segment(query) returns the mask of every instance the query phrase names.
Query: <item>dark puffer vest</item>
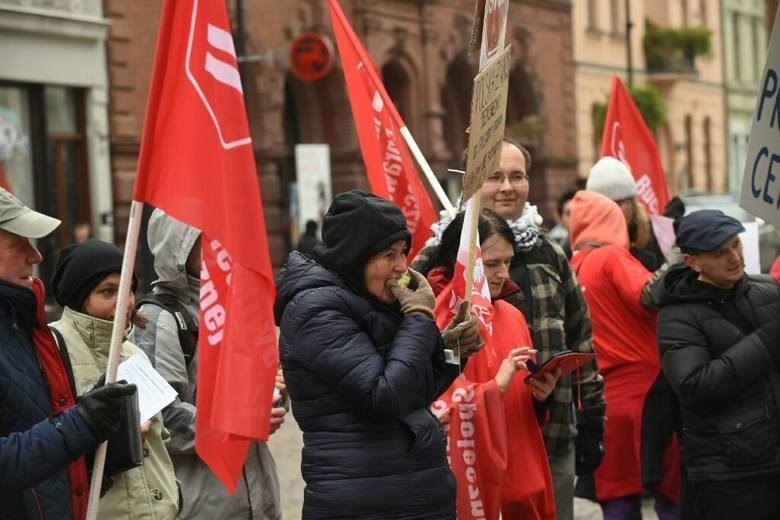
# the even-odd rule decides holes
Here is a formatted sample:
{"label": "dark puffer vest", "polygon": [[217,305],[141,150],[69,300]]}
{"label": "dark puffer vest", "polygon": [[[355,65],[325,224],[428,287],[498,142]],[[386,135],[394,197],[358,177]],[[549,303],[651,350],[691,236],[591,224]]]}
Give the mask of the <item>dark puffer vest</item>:
{"label": "dark puffer vest", "polygon": [[658,338],[664,371],[681,404],[683,428],[683,455],[690,479],[694,481],[729,480],[770,473],[780,473],[780,421],[778,417],[780,390],[780,372],[769,350],[780,346],[768,344],[768,336],[757,329],[773,320],[780,320],[780,291],[777,281],[767,276],[745,276],[733,290],[723,290],[696,280],[697,274],[685,266],[668,272],[662,286],[657,287],[654,297],[660,308],[658,319]]}
{"label": "dark puffer vest", "polygon": [[455,482],[446,460],[444,435],[438,421],[429,411],[429,405],[457,376],[443,364],[443,345],[439,331],[431,319],[418,315],[403,317],[397,305],[383,305],[373,298],[359,294],[337,274],[324,268],[314,260],[293,252],[277,278],[276,320],[281,329],[280,354],[287,385],[293,401],[293,412],[304,434],[302,473],[306,483],[303,512],[304,519],[455,519]]}

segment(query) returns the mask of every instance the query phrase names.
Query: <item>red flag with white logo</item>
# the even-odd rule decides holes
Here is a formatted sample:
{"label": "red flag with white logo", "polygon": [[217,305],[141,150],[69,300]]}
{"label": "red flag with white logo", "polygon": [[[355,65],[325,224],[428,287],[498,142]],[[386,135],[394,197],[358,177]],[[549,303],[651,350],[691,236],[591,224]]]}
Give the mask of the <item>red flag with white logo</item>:
{"label": "red flag with white logo", "polygon": [[[457,313],[461,303],[465,298],[467,287],[467,269],[469,245],[472,241],[470,223],[472,218],[473,206],[473,196],[466,205],[458,252],[453,272],[452,289],[439,294],[434,312],[438,322],[446,326]],[[499,362],[492,346],[492,323],[494,312],[488,283],[485,275],[478,232],[475,228],[477,235],[475,240],[476,252],[470,308],[471,314],[477,319],[480,331],[480,335],[485,344],[484,350],[488,353],[487,358],[489,367]]]}
{"label": "red flag with white logo", "polygon": [[410,152],[405,143],[401,132],[405,130],[405,126],[392,101],[386,92],[375,65],[352,28],[336,0],[328,0],[334,33],[340,55],[354,120],[371,191],[381,197],[391,200],[400,207],[406,218],[412,237],[412,247],[408,257],[413,257],[431,235],[430,226],[437,221],[437,216],[429,196],[420,178]]}
{"label": "red flag with white logo", "polygon": [[143,134],[134,199],[151,203],[180,220],[202,230],[202,256],[195,449],[226,487],[234,492],[251,440],[268,438],[271,402],[278,359],[272,307],[275,295],[264,215],[237,61],[224,0],[168,0],[164,3]]}
{"label": "red flag with white logo", "polygon": [[617,76],[614,76],[612,84],[601,147],[600,156],[612,156],[629,165],[637,185],[638,197],[650,215],[658,215],[663,213],[669,198],[666,180],[656,144],[639,111],[629,93]]}

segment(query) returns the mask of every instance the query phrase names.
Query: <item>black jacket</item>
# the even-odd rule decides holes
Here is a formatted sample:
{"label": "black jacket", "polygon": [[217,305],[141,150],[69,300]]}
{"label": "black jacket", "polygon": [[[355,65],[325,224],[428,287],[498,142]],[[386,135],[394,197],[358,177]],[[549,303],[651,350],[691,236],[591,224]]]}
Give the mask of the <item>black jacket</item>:
{"label": "black jacket", "polygon": [[455,519],[455,482],[446,459],[444,434],[437,420],[428,410],[432,401],[447,388],[456,375],[443,364],[443,345],[439,331],[432,319],[417,315],[403,317],[397,304],[386,305],[353,289],[337,274],[324,268],[314,260],[293,251],[277,279],[276,321],[280,328],[280,355],[286,381],[293,403],[292,410],[304,434],[302,472],[305,483],[303,518]]}
{"label": "black jacket", "polygon": [[723,290],[696,280],[697,274],[684,266],[669,271],[663,283],[656,288],[655,302],[661,307],[658,318],[658,339],[664,372],[679,399],[682,410],[684,461],[691,481],[728,480],[763,474],[780,472],[780,424],[778,420],[778,397],[780,393],[780,373],[771,353],[776,347],[760,327],[780,317],[780,290],[776,281],[767,276],[746,276],[732,290]]}

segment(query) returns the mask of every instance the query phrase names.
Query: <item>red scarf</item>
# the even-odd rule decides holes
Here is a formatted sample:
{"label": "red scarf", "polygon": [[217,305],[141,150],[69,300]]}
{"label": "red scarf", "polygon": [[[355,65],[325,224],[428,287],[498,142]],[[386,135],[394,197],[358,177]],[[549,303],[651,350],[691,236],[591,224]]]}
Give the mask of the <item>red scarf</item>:
{"label": "red scarf", "polygon": [[[39,280],[34,278],[32,289],[36,298],[36,314],[33,327],[33,341],[37,355],[43,370],[49,390],[52,416],[58,415],[76,404],[75,397],[68,378],[67,372],[57,346],[51,333],[46,324],[44,308],[44,284]],[[77,520],[85,519],[88,503],[88,482],[86,464],[82,455],[69,465],[68,473],[72,510],[72,519]]]}

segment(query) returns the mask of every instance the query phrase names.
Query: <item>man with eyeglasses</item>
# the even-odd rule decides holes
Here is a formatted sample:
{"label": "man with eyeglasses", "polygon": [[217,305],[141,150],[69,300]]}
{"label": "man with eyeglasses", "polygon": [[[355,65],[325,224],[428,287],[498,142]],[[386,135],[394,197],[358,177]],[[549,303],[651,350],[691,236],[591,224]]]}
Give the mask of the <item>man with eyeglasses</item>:
{"label": "man with eyeglasses", "polygon": [[[506,299],[522,311],[531,329],[534,347],[538,350],[537,360],[540,364],[562,350],[592,353],[593,347],[589,312],[575,275],[562,249],[546,236],[540,227],[542,220],[534,206],[528,203],[529,181],[528,173],[531,165],[531,155],[523,146],[506,138],[502,146],[499,168],[484,183],[481,193],[481,206],[494,210],[507,220],[515,235],[516,252],[510,268],[510,277],[522,289]],[[605,404],[602,377],[598,374],[598,364],[594,361],[580,368],[578,373],[560,377],[555,390],[548,401],[549,419],[543,428],[555,489],[557,519],[562,520],[573,519],[574,476],[594,471],[602,459]]]}
{"label": "man with eyeglasses", "polygon": [[[540,227],[542,220],[535,207],[527,202],[531,156],[527,149],[511,140],[503,139],[499,169],[487,178],[481,189],[481,206],[494,210],[507,220],[515,236],[515,255],[510,267],[510,277],[521,289],[505,299],[523,312],[531,330],[534,347],[538,350],[537,360],[540,364],[562,350],[593,353],[590,315],[576,278],[562,249],[544,234]],[[595,361],[582,367],[578,373],[560,377],[554,391],[544,403],[536,403],[538,414],[548,417],[543,429],[555,490],[557,520],[573,520],[574,476],[592,473],[600,464],[603,453],[603,441],[605,402],[603,395],[603,381]],[[428,272],[442,233],[452,219],[445,215],[433,228],[434,235],[413,261],[411,267],[424,274]],[[502,510],[502,518],[509,520],[523,516]]]}

